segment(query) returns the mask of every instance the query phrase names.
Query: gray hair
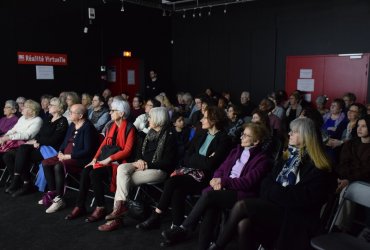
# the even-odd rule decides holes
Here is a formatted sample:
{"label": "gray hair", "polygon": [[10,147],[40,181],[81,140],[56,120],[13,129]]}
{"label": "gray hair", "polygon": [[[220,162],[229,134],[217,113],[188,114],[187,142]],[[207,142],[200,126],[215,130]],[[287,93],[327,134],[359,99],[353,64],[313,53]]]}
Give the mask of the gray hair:
{"label": "gray hair", "polygon": [[57,97],[52,97],[50,100],[50,104],[54,103],[58,109],[58,114],[61,115],[65,112],[65,105],[61,99]]}
{"label": "gray hair", "polygon": [[15,112],[17,111],[19,107],[17,102],[13,100],[8,100],[5,102],[5,106],[7,105],[11,107],[12,110],[15,110]]}
{"label": "gray hair", "polygon": [[151,120],[155,126],[164,127],[169,121],[169,115],[167,109],[164,107],[154,107],[156,108],[152,108],[149,112],[149,115]]}
{"label": "gray hair", "polygon": [[115,109],[120,112],[124,113],[123,118],[127,118],[130,114],[130,106],[128,102],[124,100],[120,100],[114,99],[112,103],[111,104],[111,109]]}
{"label": "gray hair", "polygon": [[25,103],[26,102],[26,98],[22,96],[18,96],[20,97],[17,97],[16,102],[19,103],[17,102],[21,102]]}
{"label": "gray hair", "polygon": [[187,104],[191,103],[192,99],[193,101],[192,95],[188,92],[187,92],[183,94],[182,97],[183,101]]}

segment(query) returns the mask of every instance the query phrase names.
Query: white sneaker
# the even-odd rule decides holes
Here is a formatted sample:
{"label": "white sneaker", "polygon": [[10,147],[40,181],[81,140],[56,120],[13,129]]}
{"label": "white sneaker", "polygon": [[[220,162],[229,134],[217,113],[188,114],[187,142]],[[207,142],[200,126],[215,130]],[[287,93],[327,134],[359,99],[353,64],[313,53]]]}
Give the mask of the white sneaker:
{"label": "white sneaker", "polygon": [[43,205],[43,199],[40,199],[38,202],[39,205]]}
{"label": "white sneaker", "polygon": [[66,205],[66,204],[63,200],[63,199],[57,196],[57,197],[54,198],[53,201],[52,205],[47,209],[46,210],[45,212],[48,213],[53,213],[64,208]]}

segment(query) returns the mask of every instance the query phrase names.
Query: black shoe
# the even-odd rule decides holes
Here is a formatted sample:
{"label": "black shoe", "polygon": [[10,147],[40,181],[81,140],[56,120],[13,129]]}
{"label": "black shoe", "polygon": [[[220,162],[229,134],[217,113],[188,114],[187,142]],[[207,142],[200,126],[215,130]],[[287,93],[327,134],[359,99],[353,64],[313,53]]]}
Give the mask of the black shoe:
{"label": "black shoe", "polygon": [[207,250],[221,250],[221,248],[220,248],[214,243],[213,242]]}
{"label": "black shoe", "polygon": [[167,242],[176,243],[183,241],[188,238],[189,234],[189,231],[181,227],[177,226],[173,226],[173,227],[169,229],[162,232],[162,236],[164,237]]}
{"label": "black shoe", "polygon": [[33,188],[31,183],[24,183],[22,187],[17,190],[13,192],[12,193],[12,197],[16,197],[28,194],[33,192]]}
{"label": "black shoe", "polygon": [[17,190],[18,189],[19,189],[22,183],[21,179],[19,175],[15,175],[10,185],[11,186],[9,186],[5,189],[5,193],[9,193],[11,194]]}
{"label": "black shoe", "polygon": [[141,223],[136,225],[136,228],[139,229],[145,230],[149,230],[153,229],[158,228],[160,227],[161,217],[162,216],[154,211],[150,217],[148,219]]}

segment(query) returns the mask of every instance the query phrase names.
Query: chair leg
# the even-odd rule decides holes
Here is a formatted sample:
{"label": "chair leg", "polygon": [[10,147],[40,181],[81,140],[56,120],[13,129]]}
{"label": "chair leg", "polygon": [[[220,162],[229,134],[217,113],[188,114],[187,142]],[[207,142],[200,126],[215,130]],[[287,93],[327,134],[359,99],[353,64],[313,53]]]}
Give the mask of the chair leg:
{"label": "chair leg", "polygon": [[[2,181],[4,177],[7,172],[7,167],[5,167],[5,168],[0,170],[1,172],[2,170],[2,173],[0,177],[0,183]],[[10,176],[9,174],[7,181],[6,182],[9,180]]]}

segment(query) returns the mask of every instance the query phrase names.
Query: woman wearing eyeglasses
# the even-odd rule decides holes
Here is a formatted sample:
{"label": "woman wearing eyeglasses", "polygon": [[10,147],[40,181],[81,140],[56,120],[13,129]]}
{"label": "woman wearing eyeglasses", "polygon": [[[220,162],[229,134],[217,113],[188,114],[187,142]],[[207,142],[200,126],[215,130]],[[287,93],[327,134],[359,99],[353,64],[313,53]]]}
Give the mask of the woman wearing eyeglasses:
{"label": "woman wearing eyeglasses", "polygon": [[[76,205],[72,211],[64,219],[71,220],[76,218],[86,213],[85,204],[88,194],[90,186],[90,183],[94,192],[96,207],[92,213],[86,218],[86,222],[95,222],[104,218],[106,214],[103,180],[108,180],[110,176],[112,177],[111,190],[113,193],[116,188],[116,177],[118,164],[125,163],[132,153],[135,146],[135,140],[136,132],[132,124],[127,122],[127,118],[130,114],[130,107],[128,101],[118,100],[114,100],[111,104],[110,115],[112,123],[110,125],[100,146],[92,160],[85,167],[82,172],[80,180],[80,187],[77,199]],[[102,155],[102,150],[107,145],[117,146],[120,148],[115,152],[107,157]]]}
{"label": "woman wearing eyeglasses", "polygon": [[118,166],[116,181],[117,183],[117,187],[114,200],[114,207],[112,213],[106,216],[106,223],[98,227],[98,230],[103,231],[111,231],[119,228],[122,224],[122,217],[128,210],[126,203],[130,189],[130,187],[153,182],[161,182],[165,180],[174,167],[176,155],[176,143],[175,135],[171,132],[169,124],[169,115],[167,109],[163,107],[157,107],[151,109],[149,113],[149,130],[144,140],[137,146],[138,153],[136,159],[136,161],[122,164]]}
{"label": "woman wearing eyeglasses", "polygon": [[291,122],[289,137],[289,159],[282,160],[277,163],[270,174],[262,181],[260,198],[250,198],[237,202],[233,208],[223,230],[215,242],[207,249],[225,249],[229,241],[237,234],[239,249],[257,249],[261,242],[265,248],[281,250],[311,249],[310,240],[317,232],[320,221],[320,211],[328,196],[330,172],[331,168],[314,124],[310,118],[297,118]]}
{"label": "woman wearing eyeglasses", "polygon": [[234,204],[239,200],[249,197],[258,197],[260,184],[262,179],[272,167],[272,163],[266,153],[261,146],[263,142],[270,134],[266,127],[260,123],[250,123],[243,126],[244,130],[240,138],[242,143],[231,151],[227,158],[215,172],[209,184],[210,186],[205,189],[189,215],[180,227],[174,226],[170,229],[163,232],[163,235],[168,243],[175,243],[185,239],[189,234],[197,225],[202,216],[203,219],[200,225],[198,244],[198,249],[207,249],[220,222],[221,212],[225,209],[231,209]]}
{"label": "woman wearing eyeglasses", "polygon": [[[92,123],[87,118],[86,108],[81,104],[75,104],[70,107],[69,115],[72,123],[69,126],[63,142],[59,149],[58,155],[54,157],[43,160],[42,163],[45,175],[52,200],[50,206],[46,209],[46,213],[53,213],[65,207],[66,204],[63,198],[65,189],[65,179],[66,173],[76,174],[81,172],[83,168],[92,158],[98,146],[98,133]],[[40,200],[38,204],[42,204],[42,200]]]}
{"label": "woman wearing eyeglasses", "polygon": [[3,116],[0,120],[0,136],[4,134],[9,130],[14,127],[18,120],[18,117],[15,115],[17,111],[17,103],[13,100],[8,100],[5,102],[4,111],[4,118]]}

